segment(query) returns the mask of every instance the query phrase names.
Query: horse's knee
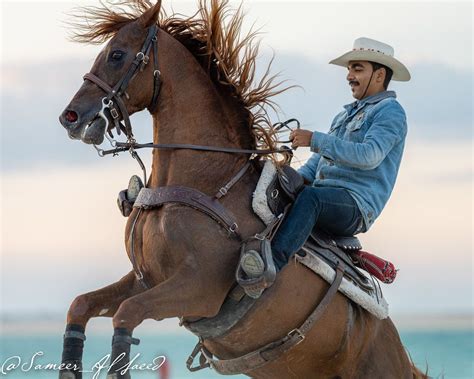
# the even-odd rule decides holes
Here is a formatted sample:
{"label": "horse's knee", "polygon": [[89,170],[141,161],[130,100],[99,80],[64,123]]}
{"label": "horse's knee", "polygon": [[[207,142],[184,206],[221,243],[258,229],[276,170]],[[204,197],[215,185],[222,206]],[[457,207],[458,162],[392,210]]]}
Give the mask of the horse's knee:
{"label": "horse's knee", "polygon": [[145,307],[134,299],[128,299],[122,302],[117,311],[113,317],[113,324],[114,328],[125,328],[130,331],[131,331],[143,321],[147,317],[143,312],[145,311]]}
{"label": "horse's knee", "polygon": [[89,309],[89,303],[86,295],[78,295],[71,304],[68,311],[68,321],[70,321],[74,322],[81,319],[87,318],[88,313]]}

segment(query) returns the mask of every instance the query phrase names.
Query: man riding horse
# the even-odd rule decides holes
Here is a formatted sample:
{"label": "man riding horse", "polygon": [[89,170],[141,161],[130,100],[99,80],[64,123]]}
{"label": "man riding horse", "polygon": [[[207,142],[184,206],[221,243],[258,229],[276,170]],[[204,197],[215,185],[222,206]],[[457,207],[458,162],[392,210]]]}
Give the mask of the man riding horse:
{"label": "man riding horse", "polygon": [[[301,248],[315,227],[333,235],[349,236],[368,231],[386,204],[393,189],[402,157],[407,131],[406,117],[403,107],[397,102],[395,91],[386,91],[390,80],[410,81],[410,74],[405,66],[394,57],[394,49],[387,44],[368,38],[358,38],[354,43],[352,50],[329,63],[348,68],[347,80],[356,101],[344,106],[344,110],[335,117],[327,134],[297,129],[290,134],[293,148],[309,146],[313,154],[306,164],[299,169],[307,186],[301,191],[271,243],[274,262],[265,265],[258,251],[250,250],[243,254],[240,261],[241,268],[249,278],[259,278],[269,269],[281,270],[291,256]],[[262,290],[246,289],[250,296],[258,297]]]}

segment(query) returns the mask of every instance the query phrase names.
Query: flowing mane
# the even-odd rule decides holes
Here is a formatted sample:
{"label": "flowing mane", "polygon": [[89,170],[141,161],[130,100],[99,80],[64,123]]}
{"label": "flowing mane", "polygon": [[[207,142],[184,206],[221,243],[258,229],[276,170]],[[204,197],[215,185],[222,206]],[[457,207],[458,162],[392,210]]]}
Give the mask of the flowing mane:
{"label": "flowing mane", "polygon": [[[175,13],[169,16],[162,9],[159,19],[159,27],[182,43],[194,56],[217,86],[238,100],[246,114],[246,121],[254,138],[254,147],[263,149],[276,147],[277,136],[267,111],[269,107],[275,111],[278,106],[271,98],[292,87],[282,87],[283,82],[274,83],[278,75],[270,75],[271,61],[261,79],[257,81],[255,75],[257,58],[259,49],[258,31],[251,30],[242,36],[241,30],[244,16],[241,4],[235,11],[229,8],[228,0],[199,0],[198,10],[191,18]],[[125,25],[135,20],[153,6],[149,0],[118,1],[101,1],[101,7],[80,7],[72,15],[75,20],[72,24],[71,40],[82,43],[101,44],[114,36],[117,31]],[[287,162],[288,156],[283,156],[283,162]]]}

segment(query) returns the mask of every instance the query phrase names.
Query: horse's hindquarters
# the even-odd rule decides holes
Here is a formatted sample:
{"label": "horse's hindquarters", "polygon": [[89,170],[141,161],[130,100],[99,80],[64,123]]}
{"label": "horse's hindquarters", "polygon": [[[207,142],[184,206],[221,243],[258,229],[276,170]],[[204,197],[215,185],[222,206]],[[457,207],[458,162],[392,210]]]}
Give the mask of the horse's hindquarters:
{"label": "horse's hindquarters", "polygon": [[[292,260],[278,275],[273,286],[265,292],[257,303],[239,323],[224,337],[206,341],[205,345],[220,358],[227,359],[243,355],[281,338],[302,324],[321,301],[329,286],[324,280],[300,264]],[[343,348],[346,336],[348,304],[345,298],[341,295],[337,295],[316,324],[306,336],[303,341],[275,361],[247,373],[256,378],[317,378],[334,377],[341,374],[344,369],[345,350]],[[246,343],[242,344],[244,338]]]}

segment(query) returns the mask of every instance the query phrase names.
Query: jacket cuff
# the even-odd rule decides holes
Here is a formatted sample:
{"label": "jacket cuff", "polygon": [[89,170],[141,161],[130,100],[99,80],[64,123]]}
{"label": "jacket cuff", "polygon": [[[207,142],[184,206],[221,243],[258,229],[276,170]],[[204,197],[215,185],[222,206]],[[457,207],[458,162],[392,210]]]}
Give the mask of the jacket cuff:
{"label": "jacket cuff", "polygon": [[318,153],[322,155],[327,145],[330,136],[329,136],[325,133],[314,131],[312,135],[310,149],[312,151]]}

